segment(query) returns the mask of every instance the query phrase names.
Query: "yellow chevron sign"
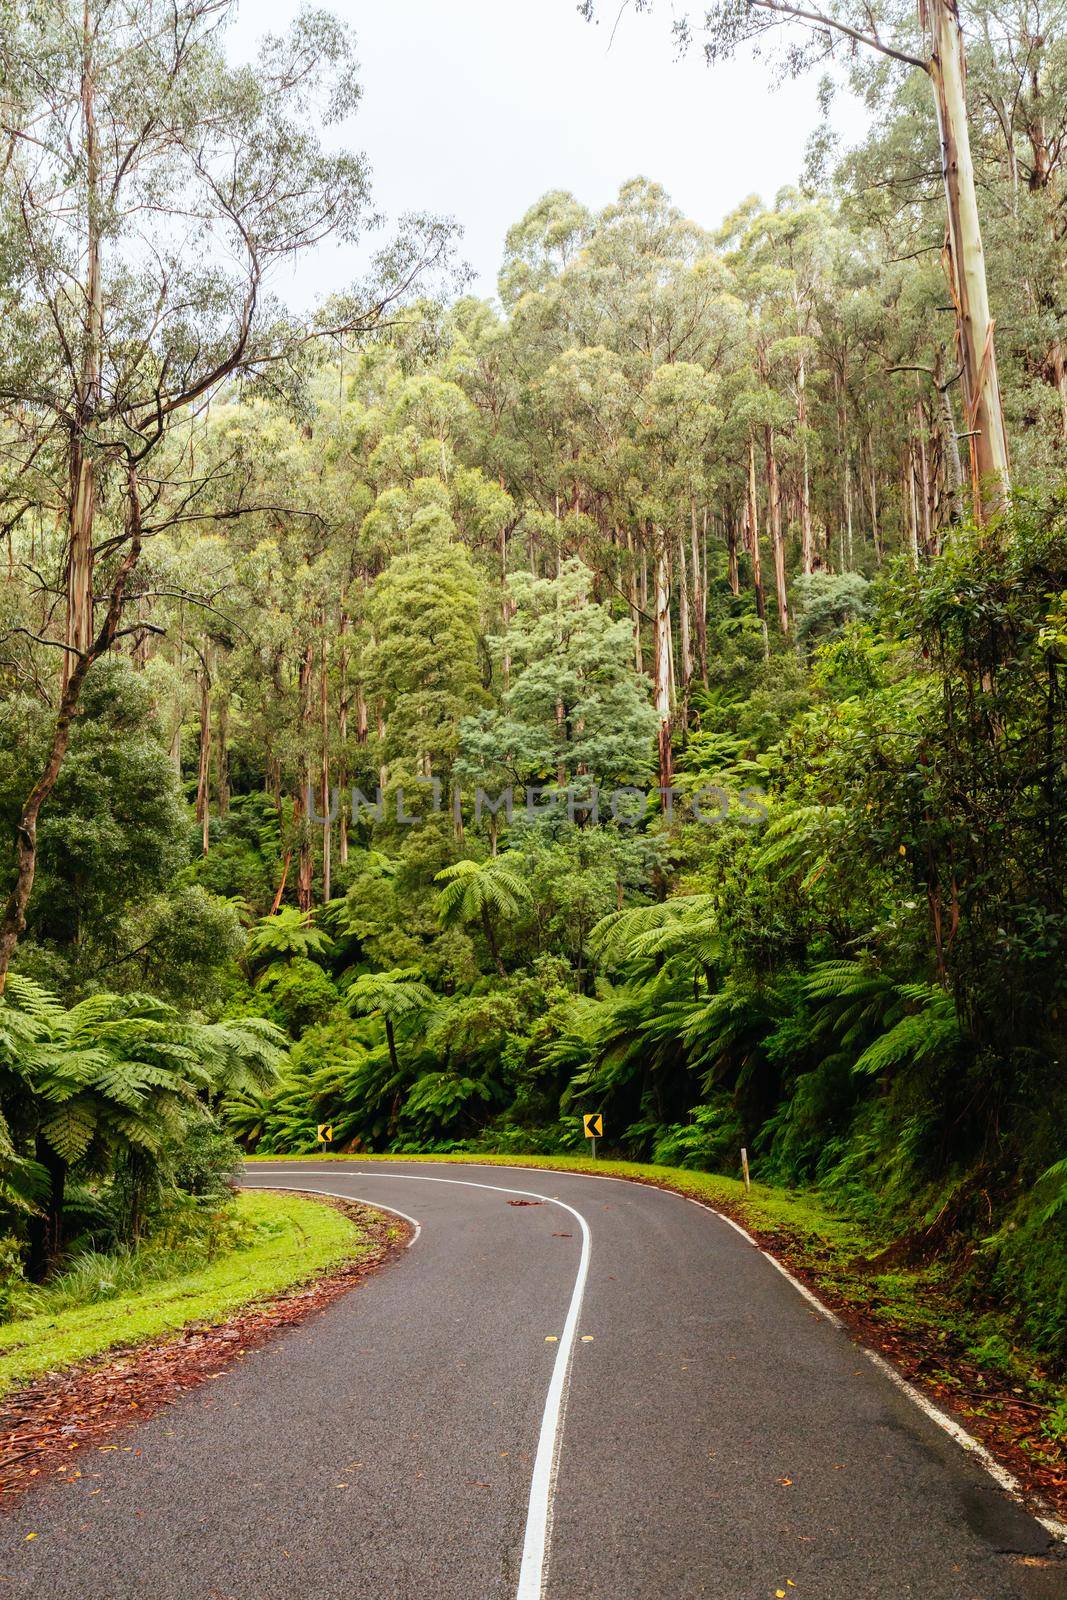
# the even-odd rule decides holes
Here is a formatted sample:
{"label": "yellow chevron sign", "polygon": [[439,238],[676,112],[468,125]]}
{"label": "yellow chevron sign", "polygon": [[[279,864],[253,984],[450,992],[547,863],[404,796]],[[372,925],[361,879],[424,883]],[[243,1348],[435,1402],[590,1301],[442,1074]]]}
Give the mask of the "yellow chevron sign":
{"label": "yellow chevron sign", "polygon": [[602,1114],[596,1113],[594,1114],[585,1114],[583,1118],[585,1137],[592,1139],[603,1137],[603,1125]]}
{"label": "yellow chevron sign", "polygon": [[317,1130],[317,1136],[318,1142],[323,1143],[332,1142],[333,1138],[333,1130],[332,1125],[326,1124],[319,1124]]}

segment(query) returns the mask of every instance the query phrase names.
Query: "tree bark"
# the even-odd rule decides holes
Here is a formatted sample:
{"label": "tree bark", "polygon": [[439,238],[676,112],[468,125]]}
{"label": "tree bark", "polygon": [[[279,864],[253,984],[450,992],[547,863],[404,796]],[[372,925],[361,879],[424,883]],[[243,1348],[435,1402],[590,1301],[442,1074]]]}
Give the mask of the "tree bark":
{"label": "tree bark", "polygon": [[348,642],[349,616],[342,610],[339,629],[341,642],[339,656],[338,735],[341,754],[341,765],[339,775],[342,797],[339,820],[339,859],[342,866],[347,863],[349,852],[349,807],[347,800],[350,776],[347,764],[348,717],[349,707],[348,668]]}
{"label": "tree bark", "polygon": [[762,574],[759,530],[754,437],[750,433],[748,448],[748,520],[753,583],[758,617],[761,623],[765,656],[769,656],[769,642],[766,615],[766,605]]}
{"label": "tree bark", "polygon": [[94,529],[97,492],[96,464],[88,441],[101,395],[102,319],[100,156],[95,107],[93,36],[89,0],[84,1],[82,31],[81,115],[86,197],[85,257],[86,261],[84,342],[70,448],[70,499],[66,577],[66,618],[63,681],[71,674],[77,654],[90,651],[93,632]]}
{"label": "tree bark", "polygon": [[216,757],[218,804],[217,808],[219,817],[224,818],[228,815],[230,795],[230,767],[228,737],[229,727],[228,715],[229,707],[225,690],[219,698],[217,723],[218,733],[218,741]]}
{"label": "tree bark", "polygon": [[942,439],[942,451],[945,463],[945,473],[949,504],[949,522],[956,522],[960,514],[960,503],[963,486],[963,470],[950,390],[950,383],[944,375],[944,352],[939,348],[935,357],[933,376],[939,404],[939,422]]}
{"label": "tree bark", "polygon": [[690,597],[684,536],[679,532],[678,543],[679,598],[679,630],[682,672],[682,686],[683,694],[687,693],[693,674],[693,662],[691,636]]}
{"label": "tree bark", "polygon": [[201,828],[202,855],[209,854],[211,718],[211,681],[208,650],[201,657],[202,665],[200,680],[198,786],[196,801],[196,818]]}
{"label": "tree bark", "polygon": [[657,742],[659,779],[661,787],[669,787],[672,777],[671,722],[671,640],[669,556],[666,541],[661,531],[657,529],[655,557],[654,664],[654,699],[658,722]]}
{"label": "tree bark", "polygon": [[732,593],[736,598],[740,592],[740,587],[738,563],[738,548],[736,519],[731,509],[727,510],[724,515],[726,531],[728,558],[728,581]]}
{"label": "tree bark", "polygon": [[323,828],[323,857],[322,872],[323,884],[322,895],[324,904],[331,899],[331,863],[332,823],[330,817],[330,774],[327,646],[324,620],[320,648],[320,715],[321,753],[321,780]]}
{"label": "tree bark", "polygon": [[808,576],[814,571],[814,547],[810,495],[810,468],[807,429],[806,370],[805,356],[801,353],[798,363],[796,385],[797,430],[801,447],[801,467],[799,488],[801,532],[801,556],[802,572]]}
{"label": "tree bark", "polygon": [[702,682],[707,686],[707,627],[706,604],[706,574],[703,567],[698,522],[696,494],[690,494],[690,519],[693,586],[693,604],[696,638],[696,663],[699,669]]}
{"label": "tree bark", "polygon": [[967,116],[965,48],[956,0],[925,0],[933,42],[930,70],[937,109],[948,217],[948,255],[950,280],[956,304],[959,350],[968,429],[970,433],[972,480],[976,516],[982,522],[1005,503],[1010,487],[1009,454],[998,379],[994,338]]}
{"label": "tree bark", "polygon": [[772,425],[766,424],[764,430],[765,461],[767,481],[768,509],[771,531],[778,617],[783,637],[789,634],[789,618],[785,552],[782,523],[781,490],[776,456],[774,430]]}
{"label": "tree bark", "polygon": [[299,821],[299,831],[296,894],[299,909],[308,913],[312,905],[313,863],[311,823],[306,804],[311,781],[310,742],[312,719],[313,646],[309,642],[304,648],[301,658],[298,682],[299,753],[297,779],[297,794],[294,820]]}
{"label": "tree bark", "polygon": [[918,513],[915,474],[915,451],[914,440],[910,435],[907,444],[905,460],[904,487],[908,513],[909,551],[913,567],[917,569],[919,565],[919,546]]}
{"label": "tree bark", "polygon": [[74,719],[87,673],[96,660],[111,648],[119,627],[127,582],[140,556],[142,540],[140,502],[136,469],[131,465],[127,475],[127,526],[129,537],[128,548],[113,580],[104,623],[87,651],[79,654],[63,685],[49,749],[41,774],[24,803],[16,827],[15,850],[15,881],[0,917],[0,996],[4,991],[8,972],[26,922],[26,912],[35,877],[37,854],[37,828],[41,807],[52,791],[68,751]]}

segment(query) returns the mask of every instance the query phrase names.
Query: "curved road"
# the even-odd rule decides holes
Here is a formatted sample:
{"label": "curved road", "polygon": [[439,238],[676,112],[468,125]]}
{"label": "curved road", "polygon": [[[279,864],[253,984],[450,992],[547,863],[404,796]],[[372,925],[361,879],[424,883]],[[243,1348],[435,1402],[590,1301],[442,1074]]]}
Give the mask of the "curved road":
{"label": "curved road", "polygon": [[0,1594],[48,1600],[572,1600],[1066,1600],[1064,1548],[1001,1491],[989,1476],[723,1219],[675,1195],[619,1181],[513,1168],[393,1163],[363,1166],[358,1162],[249,1168],[248,1184],[335,1192],[399,1211],[421,1224],[414,1247],[363,1285],[140,1427],[133,1452],[103,1452],[76,1485],[31,1497],[0,1523]]}

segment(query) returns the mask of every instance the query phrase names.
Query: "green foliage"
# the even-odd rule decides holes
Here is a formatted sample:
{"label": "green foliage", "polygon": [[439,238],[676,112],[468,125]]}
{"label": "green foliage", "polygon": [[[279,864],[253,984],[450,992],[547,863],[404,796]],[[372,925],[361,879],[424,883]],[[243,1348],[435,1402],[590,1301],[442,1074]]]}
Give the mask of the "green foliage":
{"label": "green foliage", "polygon": [[[403,319],[383,314],[418,266],[412,238],[376,263],[388,293],[338,296],[323,321],[375,333],[312,361],[304,327],[275,306],[237,363],[195,390],[212,404],[156,452],[146,548],[125,599],[122,635],[89,673],[67,756],[40,819],[36,886],[0,1018],[0,1219],[14,1243],[0,1277],[58,1272],[73,1247],[85,1297],[197,1228],[224,1229],[235,1140],[260,1152],[311,1152],[322,1121],[346,1150],[580,1150],[582,1110],[603,1109],[614,1149],[705,1172],[735,1173],[742,1144],[764,1178],[820,1187],[857,1215],[959,1269],[976,1294],[1011,1294],[1028,1336],[1067,1360],[1058,1258],[1064,1215],[1067,537],[1062,496],[1021,491],[995,524],[972,529],[952,458],[966,437],[928,248],[930,133],[906,85],[866,147],[849,158],[850,197],[784,189],[770,208],[748,200],[714,232],[685,217],[656,182],[635,179],[598,212],[554,190],[508,232],[499,302],[423,300]],[[3,284],[9,384],[9,458],[0,473],[11,559],[0,602],[1,885],[13,882],[17,818],[44,759],[62,684],[64,525],[76,417],[62,418],[68,286],[48,306],[16,257]],[[344,213],[346,229],[366,201],[362,159],[322,154],[313,130],[354,103],[350,40],[316,15],[271,59],[312,63],[285,88],[255,68],[232,77],[208,39],[184,116],[235,131],[238,215],[262,208],[271,261]],[[994,290],[1017,316],[1000,363],[1021,457],[1052,480],[1062,465],[1053,205],[1062,174],[1001,183],[999,138],[975,141],[993,228]],[[193,279],[166,348],[134,337],[152,302],[145,282],[108,277],[106,367],[125,349],[142,382],[214,371],[233,300],[225,267]],[[132,426],[120,409],[95,416],[97,590],[105,593],[127,537],[125,493],[113,469]],[[975,103],[1026,107],[990,38],[975,48]],[[22,23],[8,64],[34,104],[23,46],[61,7]],[[619,784],[640,789],[619,818],[582,802]],[[167,173],[189,154],[166,117]],[[1042,82],[1043,105],[1066,128],[1064,97]],[[62,425],[37,416],[45,377]],[[168,106],[171,88],[153,75],[143,98]],[[1036,70],[1050,78],[1045,41],[1028,40]],[[513,785],[513,807],[474,803]]]}
{"label": "green foliage", "polygon": [[632,627],[626,619],[613,619],[608,608],[589,599],[593,575],[581,561],[566,562],[555,579],[539,579],[520,571],[509,578],[509,604],[513,611],[506,635],[492,641],[498,657],[508,654],[510,679],[499,709],[465,720],[460,727],[462,758],[457,770],[490,787],[489,779],[498,777],[504,783],[536,784],[551,779],[585,788],[590,782],[639,784],[647,780],[652,765],[656,720],[645,691],[632,672]]}
{"label": "green foliage", "polygon": [[327,1018],[339,1002],[339,991],[322,968],[306,958],[298,956],[265,968],[259,980],[259,988],[269,998],[273,1014],[282,1022],[293,1038],[299,1038],[307,1028]]}
{"label": "green foliage", "polygon": [[308,962],[314,957],[322,956],[329,949],[329,939],[325,932],[316,926],[311,915],[293,908],[284,906],[270,916],[262,919],[249,933],[246,949],[246,959],[250,969],[255,970],[275,963],[298,959]]}

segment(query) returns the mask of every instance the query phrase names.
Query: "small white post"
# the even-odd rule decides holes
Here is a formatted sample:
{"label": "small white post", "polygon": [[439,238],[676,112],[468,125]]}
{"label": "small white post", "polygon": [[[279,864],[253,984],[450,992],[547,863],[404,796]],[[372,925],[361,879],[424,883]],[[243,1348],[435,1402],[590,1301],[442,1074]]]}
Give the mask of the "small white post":
{"label": "small white post", "polygon": [[741,1153],[741,1162],[744,1181],[746,1191],[750,1191],[751,1185],[747,1149],[742,1146]]}

